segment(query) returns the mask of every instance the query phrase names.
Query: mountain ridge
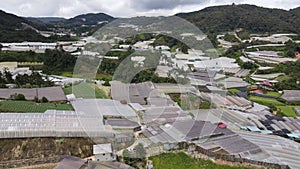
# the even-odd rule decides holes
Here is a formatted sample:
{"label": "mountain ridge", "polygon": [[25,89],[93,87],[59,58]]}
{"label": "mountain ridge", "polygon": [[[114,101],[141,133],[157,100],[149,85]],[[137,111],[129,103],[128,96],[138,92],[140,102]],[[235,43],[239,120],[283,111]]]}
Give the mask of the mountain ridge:
{"label": "mountain ridge", "polygon": [[188,13],[179,13],[174,15],[182,18],[187,20],[194,24],[198,27],[205,32],[218,32],[231,31],[238,28],[243,28],[252,32],[284,32],[284,31],[296,33],[300,33],[300,24],[299,20],[300,16],[300,8],[296,8],[292,10],[287,11],[282,9],[270,8],[259,7],[254,5],[243,4],[241,5],[226,5],[210,7],[205,8],[201,10]]}

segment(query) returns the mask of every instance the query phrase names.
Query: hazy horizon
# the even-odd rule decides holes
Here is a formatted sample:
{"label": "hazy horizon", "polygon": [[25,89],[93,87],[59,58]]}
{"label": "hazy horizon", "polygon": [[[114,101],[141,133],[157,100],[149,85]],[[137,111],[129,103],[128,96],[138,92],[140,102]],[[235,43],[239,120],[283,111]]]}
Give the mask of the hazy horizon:
{"label": "hazy horizon", "polygon": [[0,9],[10,13],[25,17],[57,17],[70,18],[81,14],[92,13],[105,13],[112,16],[117,17],[151,16],[168,16],[176,14],[176,13],[189,12],[200,10],[210,6],[229,5],[233,3],[238,4],[249,4],[269,8],[276,8],[289,10],[300,6],[300,0],[268,0],[264,1],[254,0],[243,0],[239,1],[233,0],[205,0],[201,1],[197,0],[151,0],[153,1],[145,0],[121,0],[123,1],[112,0],[108,2],[103,0],[68,0],[64,1],[56,0],[45,0],[41,1],[37,0],[3,0],[4,2],[0,4]]}

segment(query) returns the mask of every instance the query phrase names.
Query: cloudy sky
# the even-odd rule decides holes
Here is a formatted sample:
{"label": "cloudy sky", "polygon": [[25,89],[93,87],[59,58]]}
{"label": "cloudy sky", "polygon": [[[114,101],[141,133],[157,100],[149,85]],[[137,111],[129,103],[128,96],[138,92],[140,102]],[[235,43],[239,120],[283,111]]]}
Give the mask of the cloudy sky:
{"label": "cloudy sky", "polygon": [[300,0],[1,0],[0,9],[10,13],[13,13],[22,16],[54,16],[67,17],[67,18],[86,13],[94,13],[103,12],[111,15],[117,17],[146,16],[155,16],[162,15],[160,16],[171,15],[181,12],[188,12],[202,9],[208,6],[230,4],[234,3],[239,4],[254,4],[260,6],[272,8],[290,9],[300,6]]}

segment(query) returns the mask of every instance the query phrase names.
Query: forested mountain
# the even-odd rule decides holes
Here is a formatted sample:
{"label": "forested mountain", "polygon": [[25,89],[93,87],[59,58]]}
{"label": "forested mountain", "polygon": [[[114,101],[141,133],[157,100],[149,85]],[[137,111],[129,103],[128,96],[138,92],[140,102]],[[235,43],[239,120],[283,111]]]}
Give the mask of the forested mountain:
{"label": "forested mountain", "polygon": [[[258,33],[262,33],[269,32],[273,33],[280,32],[287,32],[300,33],[300,7],[288,11],[280,9],[272,9],[254,6],[254,5],[233,5],[209,7],[199,11],[188,13],[182,13],[175,15],[188,20],[197,26],[206,33],[217,33],[227,31],[232,31],[237,28],[242,28],[249,32]],[[85,33],[91,34],[105,24],[115,19],[115,18],[106,14],[102,13],[93,14],[93,13],[81,15],[68,19],[52,17],[36,18],[23,18],[0,10],[0,41],[3,42],[38,41],[53,41],[58,39],[59,37],[46,38],[40,35],[38,31],[43,30],[70,30],[78,34]]]}
{"label": "forested mountain", "polygon": [[[90,14],[80,15],[70,19],[58,18],[51,17],[37,18],[31,18],[33,17],[26,18],[20,17],[13,14],[10,14],[0,10],[0,42],[13,42],[32,41],[36,41],[49,42],[59,40],[60,37],[53,37],[47,38],[40,35],[39,31],[62,29],[68,30],[69,29],[77,33],[92,32],[94,28],[96,30],[104,24],[113,20],[114,18],[110,16],[103,13],[94,14]],[[63,37],[63,40],[67,40],[66,37]]]}
{"label": "forested mountain", "polygon": [[39,30],[46,30],[47,26],[43,24],[35,22],[32,22],[21,17],[19,17],[15,15],[6,13],[6,12],[0,10],[0,41],[3,42],[10,42],[29,41],[34,41],[39,39],[43,39],[43,37],[36,31]]}
{"label": "forested mountain", "polygon": [[209,7],[199,11],[188,13],[180,13],[176,15],[185,19],[191,22],[197,26],[203,31],[207,33],[209,32],[211,33],[216,32],[231,31],[237,28],[243,28],[250,32],[289,32],[300,33],[300,7],[289,11],[280,9],[274,9],[259,7],[252,5],[236,5],[232,5],[218,6],[213,7]]}
{"label": "forested mountain", "polygon": [[103,13],[99,13],[95,14],[94,13],[91,13],[87,14],[79,15],[73,18],[69,19],[63,22],[74,25],[96,25],[103,22],[109,22],[113,20],[115,18],[111,16]]}
{"label": "forested mountain", "polygon": [[58,17],[29,17],[25,19],[39,21],[44,23],[55,22],[63,21],[67,20],[66,18]]}

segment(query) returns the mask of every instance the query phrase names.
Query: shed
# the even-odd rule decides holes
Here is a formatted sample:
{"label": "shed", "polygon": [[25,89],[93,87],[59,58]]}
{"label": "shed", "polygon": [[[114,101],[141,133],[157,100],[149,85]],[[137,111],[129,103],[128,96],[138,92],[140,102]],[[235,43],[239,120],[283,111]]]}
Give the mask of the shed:
{"label": "shed", "polygon": [[286,90],[282,91],[285,93],[280,97],[283,99],[289,104],[300,104],[300,90]]}
{"label": "shed", "polygon": [[93,145],[93,153],[95,156],[95,160],[98,161],[111,161],[115,160],[115,157],[113,153],[112,147],[113,146],[109,143],[105,144],[101,144]]}

